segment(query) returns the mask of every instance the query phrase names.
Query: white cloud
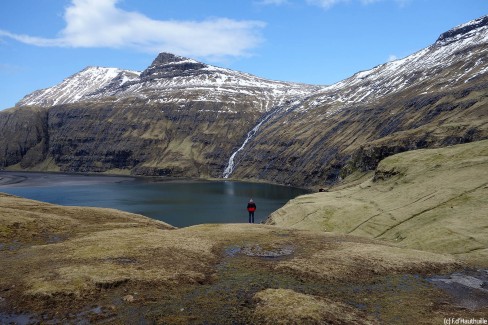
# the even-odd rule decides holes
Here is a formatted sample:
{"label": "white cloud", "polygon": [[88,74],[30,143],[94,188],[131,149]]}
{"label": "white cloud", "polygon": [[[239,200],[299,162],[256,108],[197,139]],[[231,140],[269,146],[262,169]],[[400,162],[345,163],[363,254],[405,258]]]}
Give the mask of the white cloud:
{"label": "white cloud", "polygon": [[58,38],[45,38],[22,35],[0,30],[0,36],[6,36],[21,42],[38,46],[82,47],[134,48],[143,51],[154,53],[166,51],[182,55],[216,58],[230,56],[240,56],[248,54],[249,50],[259,45],[263,41],[259,33],[266,23],[258,21],[240,21],[224,18],[214,18],[200,21],[155,20],[136,12],[125,11],[115,6],[119,0],[73,0],[63,15],[67,25],[60,32]]}
{"label": "white cloud", "polygon": [[61,39],[50,39],[35,37],[27,35],[21,34],[16,34],[8,32],[9,31],[0,30],[0,36],[3,36],[11,38],[24,43],[39,46],[67,46],[68,44]]}
{"label": "white cloud", "polygon": [[389,62],[397,60],[398,58],[396,55],[392,54],[390,54],[387,61]]}
{"label": "white cloud", "polygon": [[[324,9],[329,9],[337,4],[350,2],[353,0],[306,0],[307,3],[311,5],[315,5],[323,8]],[[363,5],[369,5],[380,2],[387,1],[394,1],[400,7],[404,7],[413,0],[356,0],[359,2]]]}

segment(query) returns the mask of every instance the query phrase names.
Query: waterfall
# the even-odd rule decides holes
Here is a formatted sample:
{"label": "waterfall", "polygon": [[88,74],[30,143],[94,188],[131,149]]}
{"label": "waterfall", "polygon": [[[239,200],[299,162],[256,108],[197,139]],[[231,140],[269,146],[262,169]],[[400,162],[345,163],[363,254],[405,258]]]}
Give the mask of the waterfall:
{"label": "waterfall", "polygon": [[252,139],[259,129],[262,124],[270,119],[277,111],[278,110],[274,110],[264,117],[252,130],[248,132],[246,138],[242,144],[230,157],[227,165],[223,173],[223,178],[228,178],[233,172],[235,167],[235,163],[234,161],[236,156],[239,152],[243,150],[247,143]]}
{"label": "waterfall", "polygon": [[261,125],[264,123],[265,119],[263,119],[260,123],[255,126],[251,131],[249,131],[245,140],[241,146],[230,156],[227,166],[224,171],[223,174],[223,178],[228,178],[232,173],[234,169],[234,159],[237,154],[244,149],[244,148],[249,141],[256,133]]}

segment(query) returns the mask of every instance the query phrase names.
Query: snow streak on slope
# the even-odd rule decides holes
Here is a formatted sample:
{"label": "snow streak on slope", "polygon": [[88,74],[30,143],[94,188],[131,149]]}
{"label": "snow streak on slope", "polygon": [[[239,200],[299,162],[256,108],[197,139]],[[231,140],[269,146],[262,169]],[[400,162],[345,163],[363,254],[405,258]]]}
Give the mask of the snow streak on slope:
{"label": "snow streak on slope", "polygon": [[[256,106],[258,112],[267,112],[275,106],[283,103],[291,97],[304,96],[323,88],[319,86],[268,80],[245,73],[203,64],[193,60],[187,59],[182,61],[159,65],[160,70],[168,69],[172,76],[163,76],[147,77],[144,71],[139,78],[120,87],[113,87],[98,93],[88,94],[86,98],[92,100],[101,99],[107,97],[116,97],[120,99],[132,97],[142,99],[148,102],[171,103],[183,106],[188,102],[203,101],[220,103],[223,111],[231,112],[233,106],[242,100],[243,96],[249,98],[250,105]],[[186,64],[199,64],[198,68],[183,70],[175,72],[170,70],[169,66],[181,65]]]}
{"label": "snow streak on slope", "polygon": [[116,80],[122,85],[130,81],[139,76],[139,72],[122,70],[115,68],[89,67],[80,72],[67,78],[58,85],[45,89],[36,91],[23,98],[16,106],[36,105],[43,106],[52,106],[61,104],[72,103],[82,100],[84,96],[106,86]]}
{"label": "snow streak on slope", "polygon": [[437,84],[443,84],[446,89],[452,82],[469,81],[464,76],[486,73],[482,68],[484,62],[477,62],[473,65],[469,65],[471,52],[467,51],[468,57],[462,57],[466,64],[464,72],[455,76],[443,70],[464,55],[463,49],[488,43],[488,15],[459,26],[441,35],[435,44],[403,59],[383,64],[367,71],[360,72],[349,78],[327,87],[268,80],[245,73],[204,64],[194,60],[162,52],[151,66],[142,73],[111,68],[88,68],[68,78],[59,85],[32,93],[20,101],[17,105],[34,105],[49,106],[87,100],[122,100],[126,98],[138,98],[150,103],[170,103],[183,106],[188,102],[203,101],[221,103],[222,111],[232,112],[234,103],[242,100],[242,95],[248,96],[250,104],[260,112],[264,113],[295,98],[310,98],[293,110],[303,111],[326,105],[330,106],[329,114],[334,114],[347,105],[370,102],[382,96],[417,85],[440,72]]}
{"label": "snow streak on slope", "polygon": [[323,88],[318,86],[269,80],[261,78],[245,73],[204,64],[194,60],[181,57],[167,53],[161,53],[151,66],[143,72],[126,71],[112,68],[88,68],[66,79],[59,85],[32,93],[19,102],[17,106],[30,105],[50,106],[81,101],[114,100],[123,100],[127,98],[137,98],[149,103],[169,103],[184,106],[189,102],[202,101],[219,103],[222,112],[232,112],[234,105],[242,101],[244,96],[253,108],[260,112],[266,112],[276,105],[281,104],[291,97],[306,95]]}
{"label": "snow streak on slope", "polygon": [[257,134],[258,129],[279,128],[287,124],[302,125],[306,127],[311,124],[313,129],[322,123],[327,124],[331,116],[347,108],[374,107],[379,99],[387,95],[396,94],[411,87],[415,87],[415,92],[411,92],[412,96],[433,91],[444,92],[455,85],[462,85],[482,74],[488,73],[488,15],[466,24],[461,25],[441,35],[434,44],[405,58],[380,65],[370,70],[357,73],[349,78],[304,97],[289,100],[286,105],[275,107],[273,117],[261,122],[251,130],[238,150],[233,153],[223,174],[224,179],[238,168],[238,155],[245,155],[244,147],[257,147],[266,141]]}
{"label": "snow streak on slope", "polygon": [[[360,72],[347,79],[325,88],[314,95],[312,99],[303,103],[297,110],[303,112],[316,107],[327,105],[331,107],[330,114],[335,114],[348,105],[371,102],[383,96],[418,85],[434,76],[438,79],[434,85],[439,85],[440,90],[449,88],[453,83],[464,82],[474,74],[487,73],[482,68],[488,59],[488,15],[481,18],[459,26],[441,35],[434,44],[402,59],[386,63],[369,70]],[[476,62],[473,66],[471,56],[480,54],[476,51],[468,51],[472,47],[478,47],[483,50],[483,44],[485,53],[483,62]],[[446,68],[453,66],[456,62],[461,62],[465,66],[453,72]]]}

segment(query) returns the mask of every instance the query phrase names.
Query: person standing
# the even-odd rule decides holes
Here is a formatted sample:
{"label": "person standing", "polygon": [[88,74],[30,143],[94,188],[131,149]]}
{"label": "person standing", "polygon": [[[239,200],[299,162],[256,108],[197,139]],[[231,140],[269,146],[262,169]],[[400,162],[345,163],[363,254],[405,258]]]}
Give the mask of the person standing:
{"label": "person standing", "polygon": [[256,205],[251,197],[247,205],[247,209],[249,213],[249,223],[254,223],[254,213],[256,210]]}

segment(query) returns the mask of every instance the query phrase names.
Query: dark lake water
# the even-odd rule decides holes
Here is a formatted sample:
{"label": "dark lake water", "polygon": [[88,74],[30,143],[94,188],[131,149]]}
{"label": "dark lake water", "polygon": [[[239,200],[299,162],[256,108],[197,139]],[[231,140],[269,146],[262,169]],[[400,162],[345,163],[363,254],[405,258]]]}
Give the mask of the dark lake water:
{"label": "dark lake water", "polygon": [[141,214],[156,219],[161,220],[177,227],[181,227],[205,223],[232,223],[247,222],[247,202],[251,197],[256,202],[257,206],[255,217],[256,224],[262,221],[271,213],[281,207],[289,200],[308,191],[301,189],[277,185],[227,181],[213,181],[167,180],[144,178],[80,175],[38,173],[0,172],[0,192],[12,194],[31,199],[68,206],[88,206],[114,208],[129,212]]}

